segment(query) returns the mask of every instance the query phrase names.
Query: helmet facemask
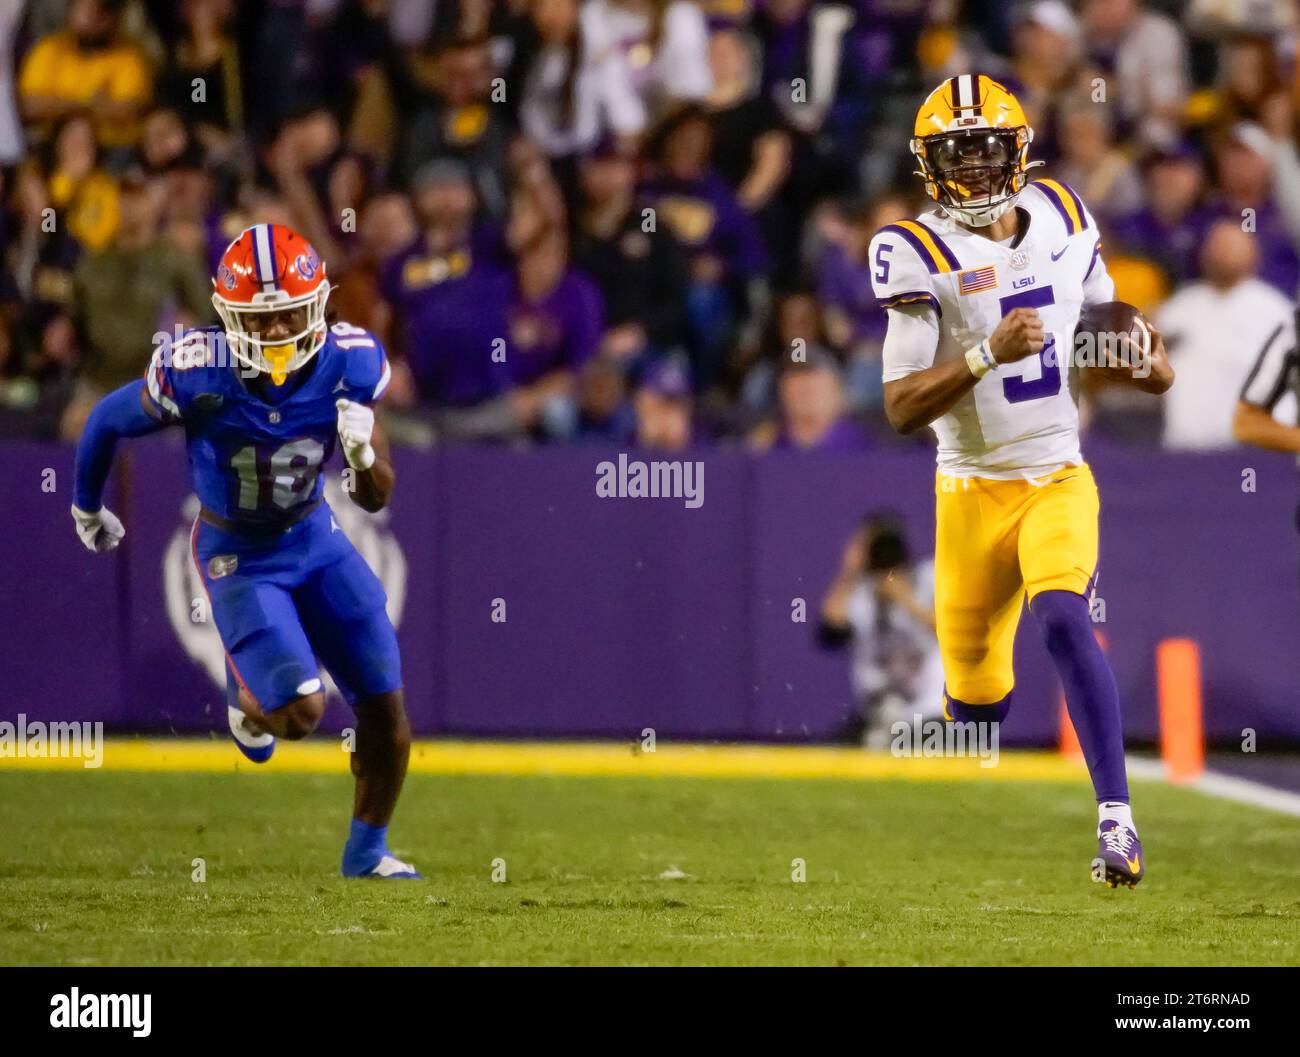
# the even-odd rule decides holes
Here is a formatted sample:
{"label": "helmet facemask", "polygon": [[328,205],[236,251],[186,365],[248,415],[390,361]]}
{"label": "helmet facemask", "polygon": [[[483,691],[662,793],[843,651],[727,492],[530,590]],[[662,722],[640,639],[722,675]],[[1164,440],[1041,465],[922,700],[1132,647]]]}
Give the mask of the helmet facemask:
{"label": "helmet facemask", "polygon": [[959,221],[974,227],[983,227],[991,224],[1007,212],[1026,183],[1027,149],[1033,133],[1027,128],[997,128],[979,127],[936,134],[912,141],[911,148],[920,165],[918,173],[925,179],[927,193]]}
{"label": "helmet facemask", "polygon": [[[270,374],[273,384],[279,385],[311,359],[326,341],[325,307],[331,288],[327,281],[323,283],[308,296],[292,298],[279,291],[266,295],[258,294],[253,304],[234,303],[214,294],[212,300],[225,329],[230,356],[240,364],[256,372]],[[290,334],[272,339],[263,337],[268,316],[293,313]]]}

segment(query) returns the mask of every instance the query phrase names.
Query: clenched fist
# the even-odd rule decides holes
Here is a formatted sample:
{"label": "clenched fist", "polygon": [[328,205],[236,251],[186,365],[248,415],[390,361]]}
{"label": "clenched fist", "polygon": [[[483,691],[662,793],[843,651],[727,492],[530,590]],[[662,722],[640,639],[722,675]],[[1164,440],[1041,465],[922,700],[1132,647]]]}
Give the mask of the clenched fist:
{"label": "clenched fist", "polygon": [[338,414],[337,427],[345,458],[349,466],[357,470],[369,470],[376,458],[371,441],[375,420],[373,411],[369,406],[340,398],[336,403]]}
{"label": "clenched fist", "polygon": [[1045,336],[1043,324],[1038,312],[1031,308],[1015,308],[1003,318],[989,340],[989,347],[995,359],[1000,363],[1010,363],[1038,354],[1044,346]]}
{"label": "clenched fist", "polygon": [[106,507],[94,512],[86,512],[73,505],[71,510],[76,526],[77,534],[87,549],[97,553],[103,553],[115,549],[126,533],[120,520]]}

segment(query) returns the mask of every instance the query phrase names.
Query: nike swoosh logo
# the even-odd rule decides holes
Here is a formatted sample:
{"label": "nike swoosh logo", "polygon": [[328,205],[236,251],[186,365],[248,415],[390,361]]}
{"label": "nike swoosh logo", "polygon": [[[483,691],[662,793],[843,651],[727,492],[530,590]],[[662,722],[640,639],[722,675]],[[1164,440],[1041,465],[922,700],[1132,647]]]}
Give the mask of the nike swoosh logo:
{"label": "nike swoosh logo", "polygon": [[1073,478],[1079,476],[1076,474],[1072,474],[1061,478],[1054,479],[1049,483],[1061,483],[1069,480]]}
{"label": "nike swoosh logo", "polygon": [[1133,873],[1137,873],[1140,869],[1140,856],[1136,856],[1132,859],[1124,859],[1128,867]]}
{"label": "nike swoosh logo", "polygon": [[1053,262],[1058,261],[1067,251],[1069,247],[1067,243],[1067,246],[1062,248],[1059,252],[1051,253],[1050,255]]}

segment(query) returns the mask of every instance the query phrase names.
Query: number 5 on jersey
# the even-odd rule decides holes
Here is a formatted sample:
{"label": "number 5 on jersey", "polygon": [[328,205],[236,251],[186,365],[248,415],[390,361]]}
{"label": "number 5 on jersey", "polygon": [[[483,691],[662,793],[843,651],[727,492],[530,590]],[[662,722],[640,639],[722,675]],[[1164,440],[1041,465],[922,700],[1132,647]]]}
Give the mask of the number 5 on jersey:
{"label": "number 5 on jersey", "polygon": [[[1037,358],[1040,368],[1039,377],[1011,376],[1002,378],[1004,394],[1009,403],[1018,403],[1048,397],[1060,392],[1061,376],[1054,336],[1049,334]],[[1016,308],[1040,308],[1054,304],[1053,287],[1049,286],[1033,288],[1000,298],[1001,313],[1003,318]],[[1022,363],[1027,366],[1034,361],[1027,357]]]}

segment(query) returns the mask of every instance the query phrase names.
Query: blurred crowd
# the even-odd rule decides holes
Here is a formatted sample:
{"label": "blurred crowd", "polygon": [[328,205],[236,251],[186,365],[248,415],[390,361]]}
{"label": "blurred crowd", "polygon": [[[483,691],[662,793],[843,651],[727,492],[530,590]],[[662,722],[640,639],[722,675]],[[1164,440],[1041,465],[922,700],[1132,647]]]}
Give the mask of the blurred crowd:
{"label": "blurred crowd", "polygon": [[[719,443],[782,449],[848,451],[907,442],[883,429],[879,352],[887,321],[872,296],[865,248],[878,226],[925,208],[907,149],[916,107],[941,78],[980,69],[1020,95],[1036,132],[1031,153],[1080,194],[1098,218],[1118,295],[1162,321],[1176,366],[1206,361],[1163,401],[1118,390],[1088,394],[1086,426],[1133,442],[1207,448],[1233,443],[1203,403],[1232,405],[1258,348],[1249,335],[1261,301],[1293,302],[1300,279],[1300,160],[1296,152],[1298,6],[1291,0],[1029,0],[282,0],[0,0],[0,436],[74,438],[97,396],[140,375],[160,332],[213,322],[210,277],[226,243],[252,222],[287,223],[313,241],[330,268],[333,314],[380,335],[395,365],[386,404],[393,437],[409,442],[636,443],[668,451]],[[1199,340],[1202,316],[1237,347]],[[1178,304],[1175,328],[1161,307]]]}

